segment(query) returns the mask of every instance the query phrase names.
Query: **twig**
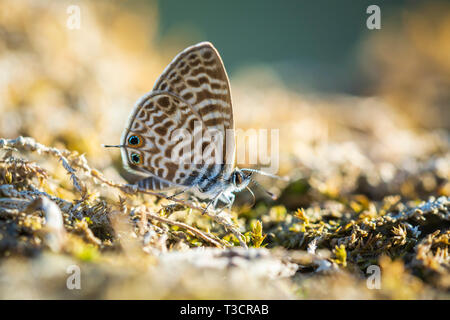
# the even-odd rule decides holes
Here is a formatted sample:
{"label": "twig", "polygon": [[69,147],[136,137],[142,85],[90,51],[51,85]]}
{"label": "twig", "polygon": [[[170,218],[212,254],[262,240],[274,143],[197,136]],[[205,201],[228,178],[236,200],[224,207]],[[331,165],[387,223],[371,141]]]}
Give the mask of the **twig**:
{"label": "twig", "polygon": [[38,190],[32,185],[28,186],[33,190],[27,191],[29,190],[18,191],[13,185],[5,184],[0,186],[0,194],[12,198],[17,198],[31,200],[44,196],[55,202],[60,206],[63,211],[68,211],[74,205],[68,201]]}
{"label": "twig", "polygon": [[217,247],[222,248],[225,246],[205,233],[199,230],[184,223],[179,222],[170,220],[162,217],[158,215],[146,211],[146,215],[152,219],[154,219],[164,223],[182,228],[190,231],[199,237],[208,242],[211,243]]}
{"label": "twig", "polygon": [[76,176],[75,171],[69,164],[69,162],[63,154],[69,155],[73,153],[66,150],[62,151],[55,148],[51,148],[36,142],[33,138],[21,136],[15,139],[0,139],[0,149],[8,149],[13,148],[21,150],[36,152],[39,154],[42,153],[49,154],[56,157],[61,161],[62,165],[66,171],[70,174],[70,178],[75,188],[84,196],[86,189],[84,185],[78,177]]}

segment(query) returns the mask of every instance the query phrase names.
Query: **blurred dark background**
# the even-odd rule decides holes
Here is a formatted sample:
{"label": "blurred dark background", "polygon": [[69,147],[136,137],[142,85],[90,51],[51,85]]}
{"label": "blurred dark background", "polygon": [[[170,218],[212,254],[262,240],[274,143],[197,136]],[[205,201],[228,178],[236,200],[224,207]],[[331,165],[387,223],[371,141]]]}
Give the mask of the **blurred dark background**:
{"label": "blurred dark background", "polygon": [[[371,33],[382,32],[384,24],[402,8],[415,5],[418,1],[392,0],[388,1],[350,0],[339,1],[331,0],[307,1],[290,0],[280,1],[271,0],[267,1],[252,0],[244,1],[231,0],[222,2],[203,0],[190,1],[158,0],[160,17],[159,22],[159,39],[181,38],[188,45],[192,42],[209,40],[218,48],[226,64],[230,77],[242,67],[250,67],[262,64],[271,66],[290,89],[298,90],[336,92],[356,94],[367,94],[369,86],[360,71],[359,64],[363,63],[356,58],[358,48],[361,40]],[[366,20],[369,16],[366,12],[367,7],[373,3],[381,7],[382,30],[367,30]]]}

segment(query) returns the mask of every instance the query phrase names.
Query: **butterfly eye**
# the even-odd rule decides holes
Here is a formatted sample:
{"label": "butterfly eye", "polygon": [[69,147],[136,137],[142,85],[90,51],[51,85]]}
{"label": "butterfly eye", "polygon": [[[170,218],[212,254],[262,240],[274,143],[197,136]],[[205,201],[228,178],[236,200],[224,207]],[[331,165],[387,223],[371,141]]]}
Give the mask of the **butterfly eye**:
{"label": "butterfly eye", "polygon": [[241,174],[238,174],[236,178],[237,178],[237,184],[239,185],[243,183],[243,178]]}
{"label": "butterfly eye", "polygon": [[243,179],[242,175],[238,172],[236,172],[233,176],[233,182],[235,186],[238,186],[242,184],[243,183]]}
{"label": "butterfly eye", "polygon": [[135,164],[139,164],[141,159],[139,154],[135,153],[132,153],[130,159],[131,157],[131,162]]}

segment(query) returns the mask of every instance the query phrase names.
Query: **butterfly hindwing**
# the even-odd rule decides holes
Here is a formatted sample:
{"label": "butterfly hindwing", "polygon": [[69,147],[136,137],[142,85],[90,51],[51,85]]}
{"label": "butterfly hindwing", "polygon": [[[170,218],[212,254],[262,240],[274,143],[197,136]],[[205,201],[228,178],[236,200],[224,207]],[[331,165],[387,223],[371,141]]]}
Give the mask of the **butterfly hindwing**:
{"label": "butterfly hindwing", "polygon": [[154,190],[164,190],[169,189],[174,186],[174,185],[152,176],[145,178],[138,181],[138,183],[137,183],[140,188]]}
{"label": "butterfly hindwing", "polygon": [[[205,172],[218,175],[222,167],[213,160],[215,155],[214,145],[207,139],[196,139],[196,137],[206,137],[206,128],[201,125],[202,121],[190,105],[172,93],[166,92],[154,92],[140,99],[123,134],[121,144],[125,146],[122,150],[123,161],[131,172],[147,175],[157,178],[161,183],[161,187],[167,184],[174,186],[191,186],[196,184],[201,177],[205,176]],[[131,146],[130,138],[138,139],[139,143]],[[139,159],[138,163],[133,161],[136,154]]]}

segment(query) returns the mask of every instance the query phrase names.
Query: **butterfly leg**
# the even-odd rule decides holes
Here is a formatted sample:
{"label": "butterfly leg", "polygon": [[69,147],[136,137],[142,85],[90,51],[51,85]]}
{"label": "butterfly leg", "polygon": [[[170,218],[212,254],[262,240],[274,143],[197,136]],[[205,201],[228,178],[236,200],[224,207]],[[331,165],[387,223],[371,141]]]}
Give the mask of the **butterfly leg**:
{"label": "butterfly leg", "polygon": [[233,204],[235,200],[235,194],[231,193],[228,198],[228,203],[222,210],[226,208],[228,208],[231,212]]}
{"label": "butterfly leg", "polygon": [[227,207],[229,207],[227,208],[231,211],[233,204],[235,200],[235,194],[231,194],[230,198],[229,199],[230,201]]}
{"label": "butterfly leg", "polygon": [[174,198],[186,192],[192,188],[193,187],[189,187],[187,188],[186,188],[179,192],[177,192],[174,194],[166,198],[169,200],[176,199]]}
{"label": "butterfly leg", "polygon": [[222,191],[220,192],[209,202],[208,203],[204,210],[203,209],[202,215],[204,215],[207,211],[207,209],[211,206],[209,205],[214,204],[214,208],[216,206],[217,202],[223,193],[225,191]]}
{"label": "butterfly leg", "polygon": [[218,200],[220,200],[225,203],[226,203],[226,205],[220,208],[216,213],[217,214],[221,212],[225,209],[227,208],[231,211],[235,198],[235,194],[232,193],[228,195],[228,196],[224,194],[222,197],[216,199],[214,203],[214,207],[216,207]]}

